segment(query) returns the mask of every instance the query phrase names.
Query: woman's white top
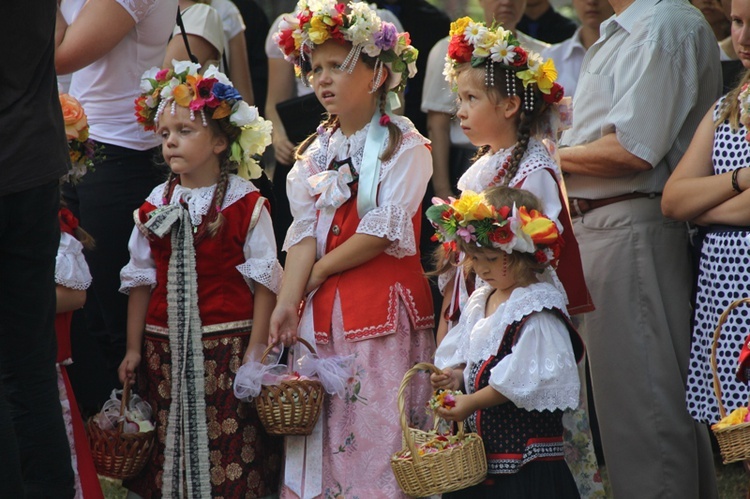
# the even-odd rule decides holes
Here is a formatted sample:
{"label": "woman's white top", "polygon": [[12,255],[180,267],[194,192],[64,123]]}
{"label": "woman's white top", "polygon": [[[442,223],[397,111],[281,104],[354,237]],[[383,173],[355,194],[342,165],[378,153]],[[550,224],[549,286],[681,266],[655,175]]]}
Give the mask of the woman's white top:
{"label": "woman's white top", "polygon": [[158,145],[161,140],[151,131],[146,131],[134,118],[134,99],[141,93],[140,80],[143,73],[154,66],[162,67],[168,41],[175,24],[178,0],[113,0],[135,20],[136,24],[110,52],[91,64],[73,73],[69,93],[79,100],[86,113],[90,127],[90,137],[94,140],[135,150],[146,150]]}
{"label": "woman's white top", "polygon": [[[255,228],[247,233],[243,251],[246,261],[236,267],[253,290],[253,282],[258,282],[276,294],[280,290],[283,271],[278,261],[274,234],[269,211],[263,208]],[[156,283],[156,269],[147,237],[135,226],[129,239],[130,262],[120,271],[121,285],[120,291],[127,294],[130,288],[147,285],[154,287]],[[198,226],[209,210],[216,185],[192,189],[186,188],[178,184],[174,188],[169,204],[187,203],[193,226]],[[234,175],[230,175],[229,182],[222,208],[225,209],[257,189],[252,183]],[[163,196],[165,183],[155,187],[146,201],[157,207],[164,205]]]}
{"label": "woman's white top", "polygon": [[458,324],[450,330],[438,347],[435,356],[435,365],[441,369],[466,365],[464,372],[465,384],[472,365],[482,363],[497,353],[508,326],[530,315],[519,332],[517,343],[512,348],[512,352],[497,363],[491,371],[489,385],[519,407],[529,410],[548,410],[576,408],[579,402],[580,384],[576,361],[567,326],[548,310],[556,308],[565,313],[565,302],[563,297],[553,285],[546,283],[536,283],[513,291],[509,299],[498,307],[492,315],[484,317],[488,299],[494,290],[489,287],[480,288],[472,294]]}
{"label": "woman's white top", "polygon": [[62,231],[56,257],[55,274],[55,281],[57,285],[76,290],[85,290],[90,286],[92,279],[88,266],[83,254],[83,246],[74,236]]}

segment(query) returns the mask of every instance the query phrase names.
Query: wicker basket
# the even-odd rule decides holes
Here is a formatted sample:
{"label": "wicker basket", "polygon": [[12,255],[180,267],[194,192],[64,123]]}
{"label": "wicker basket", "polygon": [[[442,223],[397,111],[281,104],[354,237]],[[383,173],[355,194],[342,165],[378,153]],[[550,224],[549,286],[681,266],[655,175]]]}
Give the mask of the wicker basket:
{"label": "wicker basket", "polygon": [[[263,386],[259,395],[255,400],[257,411],[260,419],[268,433],[274,435],[307,435],[311,434],[320,415],[324,396],[322,384],[315,380],[286,380],[277,385]],[[315,353],[314,348],[305,340],[298,338],[299,342],[303,344],[310,352]],[[265,360],[270,351],[276,345],[269,345],[264,352],[261,362]]]}
{"label": "wicker basket", "polygon": [[[90,417],[86,424],[88,438],[95,467],[98,474],[115,479],[127,479],[136,476],[142,469],[148,461],[155,446],[155,440],[156,430],[136,433],[123,433],[124,420],[120,422],[114,430],[104,430]],[[130,395],[130,384],[126,382],[123,387],[120,416],[124,415]]]}
{"label": "wicker basket", "polygon": [[[718,442],[724,464],[750,459],[750,421],[724,428],[712,430]],[[743,298],[732,303],[721,315],[714,333],[710,359],[713,376],[714,389],[719,408],[721,418],[726,417],[726,410],[723,404],[720,383],[718,379],[716,355],[721,329],[731,311],[743,303],[750,304],[750,298]]]}
{"label": "wicker basket", "polygon": [[[481,438],[476,433],[464,434],[463,422],[458,422],[458,436],[465,442],[462,446],[443,450],[422,456],[418,454],[415,442],[420,437],[427,437],[431,433],[416,431],[408,426],[405,410],[405,390],[410,380],[417,372],[426,370],[436,373],[441,372],[434,365],[427,363],[418,363],[407,372],[402,381],[398,395],[398,403],[401,427],[406,444],[405,448],[391,457],[391,466],[400,488],[408,495],[416,497],[423,497],[460,490],[480,483],[485,479],[487,471],[486,455]],[[408,456],[404,457],[408,451]]]}

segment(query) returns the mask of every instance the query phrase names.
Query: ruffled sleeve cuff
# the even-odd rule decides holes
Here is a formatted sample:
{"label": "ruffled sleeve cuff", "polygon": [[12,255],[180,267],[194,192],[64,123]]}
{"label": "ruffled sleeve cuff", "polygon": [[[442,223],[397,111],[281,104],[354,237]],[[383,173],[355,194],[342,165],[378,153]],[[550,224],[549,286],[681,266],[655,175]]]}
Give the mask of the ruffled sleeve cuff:
{"label": "ruffled sleeve cuff", "polygon": [[466,363],[466,351],[465,346],[469,340],[465,323],[459,322],[459,324],[450,329],[437,348],[434,359],[434,365],[440,369],[452,367],[457,367]]}
{"label": "ruffled sleeve cuff", "polygon": [[400,258],[416,254],[416,245],[411,217],[402,207],[394,205],[384,205],[376,208],[367,213],[361,220],[357,229],[357,233],[367,234],[378,237],[384,237],[393,242],[384,252],[396,258]]}
{"label": "ruffled sleeve cuff", "polygon": [[56,284],[75,290],[85,290],[90,286],[92,279],[89,269],[84,257],[82,244],[76,239],[66,232],[62,232],[59,246],[56,258],[55,275],[55,280]]}
{"label": "ruffled sleeve cuff", "polygon": [[275,294],[279,292],[283,275],[283,270],[280,264],[276,258],[269,258],[265,259],[259,258],[250,258],[243,264],[236,266],[237,270],[243,275],[253,289],[252,281],[259,283],[267,288]]}
{"label": "ruffled sleeve cuff", "polygon": [[546,311],[531,316],[523,327],[520,337],[511,354],[502,359],[492,370],[489,381],[491,387],[504,395],[518,407],[528,410],[551,410],[575,408],[579,405],[580,382],[575,359],[567,328],[554,316]]}
{"label": "ruffled sleeve cuff", "polygon": [[147,237],[136,227],[134,227],[128,244],[128,248],[130,253],[130,260],[126,266],[122,268],[120,274],[121,286],[119,290],[121,293],[128,294],[131,288],[142,286],[150,286],[152,290],[156,284],[156,270]]}
{"label": "ruffled sleeve cuff", "polygon": [[282,251],[287,252],[290,248],[298,243],[303,239],[307,237],[315,237],[316,219],[295,219],[292,223],[287,232],[283,246]]}

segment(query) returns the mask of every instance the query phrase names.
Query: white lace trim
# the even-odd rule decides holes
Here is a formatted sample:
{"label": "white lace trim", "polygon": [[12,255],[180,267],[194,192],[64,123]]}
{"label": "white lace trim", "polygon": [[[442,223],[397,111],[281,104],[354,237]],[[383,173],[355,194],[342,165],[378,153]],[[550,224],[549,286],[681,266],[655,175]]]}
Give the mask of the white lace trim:
{"label": "white lace trim", "polygon": [[55,280],[56,284],[75,290],[86,290],[91,285],[92,279],[88,266],[83,254],[83,247],[81,243],[71,235],[62,231],[56,257],[55,274]]}
{"label": "white lace trim", "polygon": [[[460,191],[469,190],[476,192],[481,192],[489,187],[505,160],[512,154],[513,147],[500,150],[493,154],[488,153],[477,160],[462,176],[457,183]],[[559,167],[549,154],[547,148],[537,140],[531,137],[527,150],[521,160],[518,171],[509,184],[512,188],[517,185],[530,174],[541,169],[549,169],[554,172],[558,182],[561,176]]]}
{"label": "white lace trim", "polygon": [[[259,258],[250,258],[244,263],[236,266],[237,269],[246,279],[254,281],[266,287],[276,295],[280,290],[283,273],[283,269],[276,258],[261,259]],[[252,283],[249,283],[254,294]]]}
{"label": "white lace trim", "polygon": [[[339,128],[332,132],[328,130],[318,136],[317,140],[307,149],[302,160],[308,176],[327,170],[328,166],[338,157],[350,157],[355,171],[360,172],[365,143],[370,124],[368,124],[347,138]],[[419,145],[427,144],[428,140],[419,133],[411,122],[406,117],[394,116],[391,122],[396,124],[403,133],[403,138],[390,159],[381,164],[379,181],[389,171],[398,160],[400,155],[405,151]]]}
{"label": "white lace trim", "polygon": [[[217,185],[190,189],[177,184],[174,189],[169,204],[176,204],[182,201],[187,203],[192,223],[195,227],[201,224],[202,219],[208,212]],[[258,190],[252,183],[233,174],[229,178],[229,182],[222,207],[225,209],[249,194]],[[146,201],[157,207],[164,205],[163,195],[166,182],[153,189]]]}
{"label": "white lace trim", "polygon": [[542,411],[547,410],[552,411],[556,410],[575,409],[579,406],[580,383],[561,385],[542,389],[536,388],[529,388],[521,384],[514,391],[514,387],[504,386],[503,394],[513,402],[517,406],[521,409]]}
{"label": "white lace trim", "polygon": [[[564,299],[553,285],[546,283],[536,283],[514,290],[509,299],[499,307],[497,311],[487,318],[483,318],[487,299],[493,288],[486,286],[476,290],[470,298],[466,308],[469,316],[469,324],[473,324],[470,335],[475,338],[479,330],[487,330],[492,331],[488,336],[484,336],[484,341],[470,341],[466,357],[469,362],[481,362],[496,354],[508,326],[521,320],[532,313],[556,308],[567,314]],[[476,321],[477,313],[480,319]]]}
{"label": "white lace trim", "polygon": [[295,219],[292,223],[287,231],[283,245],[282,251],[287,252],[290,248],[298,243],[303,239],[307,237],[315,237],[316,223],[316,219]]}
{"label": "white lace trim", "polygon": [[157,0],[116,0],[123,8],[129,12],[136,22],[139,22],[145,19],[152,7],[157,4]]}
{"label": "white lace trim", "polygon": [[156,285],[156,269],[148,269],[138,268],[130,262],[121,269],[120,276],[121,285],[118,292],[125,294],[129,294],[130,289],[141,286],[150,286],[152,290]]}
{"label": "white lace trim", "polygon": [[416,246],[412,221],[410,216],[402,207],[393,205],[379,206],[364,215],[358,226],[357,233],[361,233],[389,239],[392,243],[384,252],[396,258],[400,258],[416,254]]}

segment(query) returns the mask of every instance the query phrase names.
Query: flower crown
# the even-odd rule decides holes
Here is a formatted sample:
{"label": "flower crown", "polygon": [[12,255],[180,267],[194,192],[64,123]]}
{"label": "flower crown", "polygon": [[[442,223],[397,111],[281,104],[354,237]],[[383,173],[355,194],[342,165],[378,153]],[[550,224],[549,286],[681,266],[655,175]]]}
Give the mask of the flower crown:
{"label": "flower crown", "polygon": [[141,79],[141,95],[135,99],[136,120],[143,125],[146,130],[157,130],[159,117],[170,103],[174,114],[176,104],[189,109],[191,120],[195,120],[195,113],[199,112],[203,126],[207,126],[206,115],[215,120],[225,120],[230,126],[238,129],[240,134],[229,146],[229,159],[238,165],[238,175],[248,179],[258,178],[263,173],[255,157],[260,156],[271,141],[272,124],[260,116],[256,107],[248,105],[233,86],[230,80],[213,65],[209,66],[203,75],[198,74],[201,65],[192,62],[172,60],[174,69],[153,67],[145,72]]}
{"label": "flower crown", "polygon": [[553,59],[544,60],[539,54],[524,49],[512,32],[499,25],[486,26],[485,23],[475,22],[469,17],[463,17],[451,23],[449,47],[444,72],[447,81],[455,87],[458,65],[469,62],[473,68],[485,66],[487,87],[494,86],[494,77],[493,64],[498,64],[506,70],[506,88],[508,95],[516,95],[514,75],[522,81],[523,86],[527,93],[532,91],[535,85],[543,95],[545,102],[552,104],[560,101],[564,95],[564,88],[554,80],[558,78]]}
{"label": "flower crown", "polygon": [[303,62],[309,55],[315,45],[321,45],[329,39],[352,43],[353,48],[341,68],[351,73],[361,52],[376,59],[376,89],[381,83],[382,65],[387,66],[391,73],[386,87],[396,93],[404,89],[407,79],[416,75],[417,49],[411,45],[410,37],[407,32],[399,33],[395,25],[381,20],[374,9],[364,2],[353,2],[349,4],[347,13],[347,5],[333,0],[300,0],[294,12],[283,16],[279,26],[279,31],[273,35],[273,39],[284,54],[286,60],[293,63],[300,75]]}
{"label": "flower crown", "polygon": [[71,163],[71,167],[67,174],[60,178],[62,182],[76,183],[89,171],[93,171],[94,160],[97,156],[97,149],[94,141],[89,138],[89,127],[86,115],[79,101],[67,93],[60,93],[59,98],[62,110]]}
{"label": "flower crown", "polygon": [[557,224],[536,210],[527,210],[526,206],[516,207],[504,206],[498,209],[488,203],[480,194],[468,190],[463,192],[459,199],[450,198],[446,201],[439,198],[433,198],[433,205],[427,209],[426,215],[436,230],[435,239],[441,242],[455,242],[462,239],[465,243],[473,243],[478,247],[500,249],[510,254],[514,251],[534,254],[536,261],[540,263],[555,263],[559,256],[561,240]]}

